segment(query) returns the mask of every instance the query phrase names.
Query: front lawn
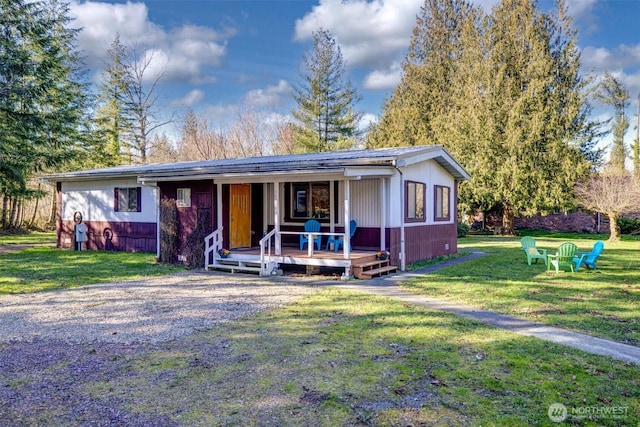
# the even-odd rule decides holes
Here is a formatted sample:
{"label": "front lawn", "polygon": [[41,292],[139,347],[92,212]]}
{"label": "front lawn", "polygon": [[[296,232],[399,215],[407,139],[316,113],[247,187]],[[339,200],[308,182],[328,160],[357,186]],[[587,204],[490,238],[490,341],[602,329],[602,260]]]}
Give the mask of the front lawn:
{"label": "front lawn", "polygon": [[[576,425],[635,426],[640,422],[640,367],[533,338],[522,336],[442,312],[429,310],[370,294],[329,288],[282,309],[247,317],[148,352],[119,359],[118,374],[106,380],[84,382],[81,389],[95,399],[116,402],[124,413],[139,414],[168,424],[193,425],[300,426],[416,426],[420,425],[465,426],[553,426],[548,414],[551,404],[563,404],[567,409],[567,421]],[[36,416],[46,420],[46,409]]]}
{"label": "front lawn", "polygon": [[35,247],[27,249],[0,254],[0,294],[23,293],[62,289],[96,283],[102,283],[112,281],[135,279],[147,276],[157,276],[183,270],[180,266],[158,264],[155,260],[155,254],[96,251],[77,251],[57,249],[52,247]]}
{"label": "front lawn", "polygon": [[45,245],[55,246],[56,242],[56,232],[0,232],[0,246]]}
{"label": "front lawn", "polygon": [[[520,238],[512,238],[488,236],[475,236],[459,239],[461,250],[486,252],[486,256],[446,268],[402,284],[409,291],[499,312],[633,345],[640,346],[640,240],[623,241],[613,244],[605,241],[605,249],[598,261],[598,271],[581,269],[577,273],[548,271],[541,260],[531,266],[527,265],[526,258],[520,248]],[[585,235],[536,235],[537,246],[553,253],[563,241],[572,241],[578,245],[579,250],[590,250],[596,238]]]}

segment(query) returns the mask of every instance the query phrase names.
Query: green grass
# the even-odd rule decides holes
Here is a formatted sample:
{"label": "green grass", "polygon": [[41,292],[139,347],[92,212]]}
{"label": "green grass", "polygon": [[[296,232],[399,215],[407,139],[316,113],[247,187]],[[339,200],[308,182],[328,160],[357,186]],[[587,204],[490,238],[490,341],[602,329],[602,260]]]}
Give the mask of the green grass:
{"label": "green grass", "polygon": [[[640,421],[640,367],[494,328],[442,312],[428,310],[373,295],[328,288],[282,309],[245,318],[143,353],[129,356],[122,374],[99,382],[87,380],[82,389],[97,399],[117,399],[126,411],[185,425],[376,426],[432,425],[471,426],[553,426],[546,412],[552,403],[561,403],[568,407],[570,422],[580,425],[637,425]],[[582,408],[621,408],[627,412],[620,418],[580,419]]]}
{"label": "green grass", "polygon": [[178,266],[157,264],[154,254],[95,251],[84,251],[80,252],[49,247],[34,247],[18,251],[5,253],[0,255],[0,294],[26,293],[69,288],[83,285],[161,275],[183,270],[183,268]]}
{"label": "green grass", "polygon": [[[442,269],[434,273],[402,284],[409,291],[520,317],[634,345],[640,345],[640,240],[627,240],[615,243],[605,242],[605,249],[598,261],[598,271],[582,269],[578,272],[547,272],[541,260],[529,267],[520,248],[519,238],[473,236],[459,240],[461,248],[466,251],[484,251],[487,256]],[[563,241],[572,241],[578,245],[579,250],[589,250],[598,236],[566,234],[540,235],[536,237],[538,247],[545,248],[552,254]]]}
{"label": "green grass", "polygon": [[0,246],[11,245],[55,245],[56,241],[56,232],[0,232]]}

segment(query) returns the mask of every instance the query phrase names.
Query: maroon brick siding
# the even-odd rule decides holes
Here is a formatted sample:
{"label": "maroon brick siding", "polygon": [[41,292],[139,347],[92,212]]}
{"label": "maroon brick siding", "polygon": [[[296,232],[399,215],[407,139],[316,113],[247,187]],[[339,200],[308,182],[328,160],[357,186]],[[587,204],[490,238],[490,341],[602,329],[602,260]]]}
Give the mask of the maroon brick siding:
{"label": "maroon brick siding", "polygon": [[[146,252],[155,253],[157,249],[157,229],[155,223],[114,222],[97,221],[84,221],[87,228],[87,241],[83,247],[88,250],[102,250],[136,252]],[[59,246],[65,248],[74,248],[74,229],[75,223],[72,221],[62,221],[58,234]]]}
{"label": "maroon brick siding", "polygon": [[[456,224],[442,224],[440,225],[429,225],[405,227],[405,243],[406,263],[409,264],[418,261],[433,258],[442,255],[447,255],[457,253],[457,228]],[[389,234],[389,250],[391,254],[390,260],[393,264],[400,265],[400,261],[398,258],[401,248],[401,228],[391,228]],[[448,249],[445,248],[448,243]]]}

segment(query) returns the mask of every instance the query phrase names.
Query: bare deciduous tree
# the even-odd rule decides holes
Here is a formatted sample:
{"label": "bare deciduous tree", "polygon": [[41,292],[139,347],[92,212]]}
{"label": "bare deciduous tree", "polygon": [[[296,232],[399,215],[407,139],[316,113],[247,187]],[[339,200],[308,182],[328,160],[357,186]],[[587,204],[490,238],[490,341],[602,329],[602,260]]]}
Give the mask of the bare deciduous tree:
{"label": "bare deciduous tree", "polygon": [[588,209],[607,214],[610,222],[610,241],[616,241],[619,237],[619,231],[617,225],[617,221],[620,216],[631,212],[637,211],[639,207],[638,202],[640,199],[640,183],[632,178],[630,174],[620,170],[616,167],[611,167],[598,175],[594,175],[578,183],[575,189],[575,192],[578,202]]}

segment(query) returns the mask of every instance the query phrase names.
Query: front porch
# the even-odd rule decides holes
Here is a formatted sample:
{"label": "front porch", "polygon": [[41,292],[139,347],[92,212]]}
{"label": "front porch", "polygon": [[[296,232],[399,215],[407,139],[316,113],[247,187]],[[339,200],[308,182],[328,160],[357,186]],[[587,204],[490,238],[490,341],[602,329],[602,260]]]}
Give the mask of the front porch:
{"label": "front porch", "polygon": [[[381,260],[376,259],[376,251],[352,250],[345,248],[336,252],[332,250],[317,250],[311,245],[301,250],[296,247],[290,247],[270,244],[280,239],[282,234],[294,234],[285,232],[277,233],[273,231],[260,241],[260,247],[232,250],[228,256],[222,257],[218,252],[221,247],[221,229],[207,236],[205,244],[205,270],[224,270],[234,272],[253,272],[264,276],[276,274],[281,265],[296,265],[307,266],[309,271],[314,267],[329,267],[343,270],[342,279],[353,277],[364,279],[396,271],[398,267],[390,265],[389,259]],[[277,246],[279,250],[275,250]]]}

